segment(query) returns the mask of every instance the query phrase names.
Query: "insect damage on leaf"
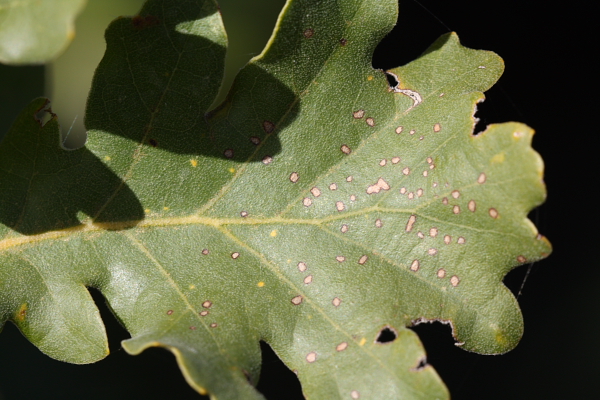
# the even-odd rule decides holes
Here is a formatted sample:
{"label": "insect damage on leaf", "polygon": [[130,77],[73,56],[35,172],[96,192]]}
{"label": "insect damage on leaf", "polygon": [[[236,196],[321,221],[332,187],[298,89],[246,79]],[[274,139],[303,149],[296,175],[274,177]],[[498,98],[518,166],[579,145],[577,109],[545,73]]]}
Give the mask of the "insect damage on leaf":
{"label": "insect damage on leaf", "polygon": [[[533,131],[518,123],[493,125],[473,136],[475,106],[503,71],[502,61],[494,54],[462,47],[455,33],[442,36],[416,61],[386,73],[371,68],[374,47],[395,23],[396,1],[358,0],[345,3],[289,0],[266,50],[241,70],[225,103],[207,113],[219,89],[227,40],[216,5],[210,0],[149,0],[138,17],[117,19],[107,30],[107,52],[96,72],[86,111],[89,145],[72,153],[59,149],[57,123],[30,125],[31,105],[0,146],[0,252],[0,313],[13,320],[30,339],[51,356],[70,362],[92,362],[107,354],[103,326],[84,286],[98,287],[131,335],[122,347],[132,355],[157,345],[173,351],[188,382],[197,390],[221,398],[262,399],[254,386],[260,370],[260,340],[268,343],[289,368],[297,373],[307,398],[448,398],[447,390],[425,357],[425,352],[411,326],[424,321],[446,321],[452,325],[454,337],[463,348],[487,354],[503,353],[514,347],[522,335],[522,317],[515,299],[501,281],[512,267],[547,256],[551,247],[526,218],[527,212],[544,200],[541,159],[530,147]],[[42,160],[55,168],[49,173],[30,159]],[[27,304],[27,318],[19,320],[20,305]],[[52,331],[52,340],[40,341],[41,333]],[[15,156],[15,147],[28,157]],[[391,89],[387,76],[396,79]]]}

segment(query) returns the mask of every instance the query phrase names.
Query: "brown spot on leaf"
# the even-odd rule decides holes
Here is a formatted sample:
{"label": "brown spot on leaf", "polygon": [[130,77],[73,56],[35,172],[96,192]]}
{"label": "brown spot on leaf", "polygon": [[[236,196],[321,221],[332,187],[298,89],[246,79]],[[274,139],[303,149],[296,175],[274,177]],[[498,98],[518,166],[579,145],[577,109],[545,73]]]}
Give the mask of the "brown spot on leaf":
{"label": "brown spot on leaf", "polygon": [[346,342],[342,342],[336,346],[336,351],[341,352],[339,351],[343,351],[348,347],[348,343]]}
{"label": "brown spot on leaf", "polygon": [[273,132],[275,128],[275,124],[273,122],[266,120],[262,123],[263,130],[267,133],[271,133]]}
{"label": "brown spot on leaf", "polygon": [[410,232],[413,228],[414,224],[416,221],[416,215],[411,215],[409,218],[407,223],[405,229],[406,232]]}
{"label": "brown spot on leaf", "polygon": [[475,212],[476,210],[476,202],[474,200],[470,200],[468,204],[468,208],[471,212]]}
{"label": "brown spot on leaf", "polygon": [[16,314],[16,319],[20,321],[24,321],[26,317],[27,313],[28,305],[27,303],[23,303],[20,307]]}
{"label": "brown spot on leaf", "polygon": [[132,23],[135,29],[140,30],[148,28],[154,26],[158,25],[160,23],[159,19],[155,16],[147,15],[149,16],[142,16],[138,15],[132,18]]}
{"label": "brown spot on leaf", "polygon": [[353,112],[353,117],[356,119],[360,119],[364,117],[365,113],[365,111],[361,109],[358,110]]}
{"label": "brown spot on leaf", "polygon": [[477,180],[478,183],[481,184],[485,183],[487,179],[487,178],[486,174],[482,172],[479,176]]}
{"label": "brown spot on leaf", "polygon": [[499,215],[498,211],[494,208],[490,208],[489,210],[489,214],[492,218],[496,219],[500,216]]}
{"label": "brown spot on leaf", "polygon": [[311,28],[307,28],[309,29],[304,30],[303,34],[305,38],[311,38],[314,34],[314,30]]}
{"label": "brown spot on leaf", "polygon": [[455,287],[460,283],[460,279],[455,275],[451,277],[450,282],[453,287]]}
{"label": "brown spot on leaf", "polygon": [[414,272],[418,271],[420,264],[419,260],[414,259],[410,267],[410,270]]}
{"label": "brown spot on leaf", "polygon": [[368,194],[378,193],[382,190],[389,190],[390,188],[389,184],[382,178],[380,177],[376,183],[367,187],[366,192]]}

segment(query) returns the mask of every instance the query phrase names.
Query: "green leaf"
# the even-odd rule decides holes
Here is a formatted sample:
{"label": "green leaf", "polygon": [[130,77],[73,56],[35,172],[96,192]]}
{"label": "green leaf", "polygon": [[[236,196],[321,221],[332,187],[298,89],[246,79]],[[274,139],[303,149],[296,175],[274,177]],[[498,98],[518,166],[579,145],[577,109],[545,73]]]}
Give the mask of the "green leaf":
{"label": "green leaf", "polygon": [[48,62],[53,59],[64,50],[75,34],[74,27],[74,19],[83,8],[86,0],[0,0],[0,62],[8,64],[35,64]]}
{"label": "green leaf", "polygon": [[493,53],[462,48],[455,34],[444,35],[416,61],[392,71],[400,85],[390,88],[385,73],[371,67],[372,50],[396,22],[396,0],[288,1],[266,50],[241,70],[226,101],[207,114],[221,83],[226,36],[214,1],[148,1],[138,17],[117,19],[107,30],[107,52],[96,72],[85,118],[90,137],[86,148],[68,152],[60,148],[56,117],[42,126],[34,117],[46,104],[39,99],[24,111],[0,146],[0,320],[12,320],[31,341],[52,357],[71,362],[92,362],[107,354],[103,326],[85,286],[98,288],[132,337],[122,345],[132,355],[156,345],[173,351],[187,381],[198,390],[222,399],[263,398],[254,388],[260,371],[260,339],[267,342],[300,379],[306,398],[448,398],[447,390],[425,358],[424,349],[410,326],[435,320],[451,324],[455,340],[466,350],[495,355],[512,349],[522,336],[523,324],[517,301],[501,281],[513,267],[545,257],[552,249],[527,218],[527,212],[545,199],[541,159],[531,148],[532,129],[518,123],[499,124],[473,136],[476,104],[504,70],[501,59]]}

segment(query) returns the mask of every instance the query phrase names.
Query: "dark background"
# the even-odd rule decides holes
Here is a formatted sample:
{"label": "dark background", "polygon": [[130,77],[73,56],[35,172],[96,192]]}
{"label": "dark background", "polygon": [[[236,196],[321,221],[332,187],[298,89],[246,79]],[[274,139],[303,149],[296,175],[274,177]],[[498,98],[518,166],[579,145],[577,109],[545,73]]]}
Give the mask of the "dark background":
{"label": "dark background", "polygon": [[[595,32],[598,26],[585,2],[566,2],[554,7],[550,2],[514,0],[479,2],[468,0],[401,0],[399,25],[379,46],[373,61],[375,68],[391,68],[411,61],[440,35],[450,30],[457,31],[463,44],[472,48],[492,50],[502,56],[507,69],[499,83],[486,93],[487,100],[478,108],[483,125],[514,120],[526,123],[537,131],[533,146],[545,159],[548,200],[544,205],[531,213],[530,217],[554,245],[554,252],[548,259],[533,265],[519,299],[525,319],[525,335],[516,350],[502,356],[482,356],[466,352],[454,346],[448,326],[422,324],[417,328],[428,353],[428,359],[448,386],[454,399],[600,399],[598,321],[600,263],[592,258],[596,251],[598,210],[593,189],[598,185],[597,124],[596,78],[592,79],[593,57],[598,48]],[[96,292],[95,296],[107,326],[111,352],[108,358],[94,365],[76,366],[57,362],[43,355],[9,323],[0,336],[0,400],[47,398],[76,399],[157,399],[162,398],[195,399],[202,398],[187,386],[169,352],[152,348],[135,357],[129,356],[120,347],[120,341],[129,337],[104,306],[104,300]],[[32,98],[43,93],[34,79],[45,80],[41,67],[30,67],[29,91],[13,77],[22,73],[15,68],[0,67],[1,132],[5,131],[16,113]],[[300,388],[294,377],[272,353],[266,351],[260,390],[270,399],[301,399]],[[518,293],[529,267],[522,267],[508,274],[505,282],[514,292]],[[238,0],[246,5],[252,1]]]}

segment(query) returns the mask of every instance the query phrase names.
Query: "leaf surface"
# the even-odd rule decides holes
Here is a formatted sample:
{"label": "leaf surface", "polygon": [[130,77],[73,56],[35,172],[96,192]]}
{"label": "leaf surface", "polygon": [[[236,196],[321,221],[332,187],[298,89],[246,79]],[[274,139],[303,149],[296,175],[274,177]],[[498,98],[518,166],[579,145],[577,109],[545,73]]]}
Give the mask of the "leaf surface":
{"label": "leaf surface", "polygon": [[226,101],[208,113],[222,78],[226,36],[214,1],[149,1],[137,17],[117,19],[107,30],[107,52],[95,75],[85,118],[90,137],[86,147],[72,152],[60,149],[56,117],[43,126],[33,117],[46,106],[43,99],[31,103],[0,145],[0,319],[14,321],[30,340],[52,357],[71,362],[92,362],[106,355],[105,331],[85,286],[99,287],[117,317],[132,335],[122,346],[133,355],[153,346],[164,346],[174,353],[186,378],[196,389],[222,399],[263,398],[253,387],[260,375],[260,340],[265,340],[299,377],[306,398],[448,398],[447,390],[425,358],[424,349],[410,325],[437,320],[451,324],[456,341],[467,350],[494,355],[511,350],[522,336],[523,324],[518,304],[501,280],[515,266],[545,257],[551,248],[525,215],[545,199],[541,159],[531,148],[532,129],[518,123],[497,124],[473,136],[475,106],[503,71],[503,62],[494,53],[463,48],[454,33],[441,37],[418,60],[392,71],[400,83],[391,89],[384,72],[371,68],[372,51],[396,21],[396,1],[288,1],[266,50],[241,70]]}
{"label": "leaf surface", "polygon": [[74,19],[83,8],[86,0],[0,0],[0,62],[8,64],[35,64],[48,62],[56,57],[65,48],[75,35],[74,26]]}

